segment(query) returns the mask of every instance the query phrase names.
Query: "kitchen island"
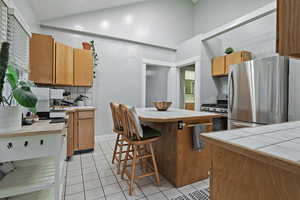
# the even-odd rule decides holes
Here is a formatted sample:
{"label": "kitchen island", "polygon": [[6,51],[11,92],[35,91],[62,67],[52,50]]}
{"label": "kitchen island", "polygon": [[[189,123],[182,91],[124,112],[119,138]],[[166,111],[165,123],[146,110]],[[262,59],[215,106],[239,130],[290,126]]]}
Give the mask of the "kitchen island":
{"label": "kitchen island", "polygon": [[210,182],[211,200],[296,200],[300,199],[300,122],[290,122],[288,123],[264,126],[256,128],[250,128],[219,132],[208,134],[202,136],[205,142],[211,147],[212,159]]}
{"label": "kitchen island", "polygon": [[201,124],[206,127],[206,132],[212,132],[213,119],[220,117],[219,115],[205,112],[198,112],[185,110],[171,109],[165,112],[160,112],[153,108],[148,108],[146,109],[137,109],[137,112],[142,122],[147,125],[160,131],[162,135],[158,141],[154,145],[155,154],[159,172],[175,186],[180,187],[208,178],[208,173],[210,166],[210,148],[207,146],[200,152],[193,150],[193,127],[196,125]]}

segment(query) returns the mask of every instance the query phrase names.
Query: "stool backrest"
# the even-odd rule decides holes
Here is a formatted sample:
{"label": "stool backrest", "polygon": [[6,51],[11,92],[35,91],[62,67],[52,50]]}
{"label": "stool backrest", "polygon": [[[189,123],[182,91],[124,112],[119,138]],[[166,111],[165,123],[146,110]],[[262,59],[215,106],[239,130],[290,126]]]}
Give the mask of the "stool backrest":
{"label": "stool backrest", "polygon": [[121,120],[124,127],[124,136],[128,138],[128,139],[135,138],[139,140],[141,140],[141,138],[138,133],[138,129],[136,123],[134,119],[134,117],[128,106],[120,104],[120,115],[122,120]]}
{"label": "stool backrest", "polygon": [[113,122],[114,129],[117,131],[123,131],[123,126],[121,122],[120,109],[120,105],[116,103],[112,102],[110,104],[112,114]]}

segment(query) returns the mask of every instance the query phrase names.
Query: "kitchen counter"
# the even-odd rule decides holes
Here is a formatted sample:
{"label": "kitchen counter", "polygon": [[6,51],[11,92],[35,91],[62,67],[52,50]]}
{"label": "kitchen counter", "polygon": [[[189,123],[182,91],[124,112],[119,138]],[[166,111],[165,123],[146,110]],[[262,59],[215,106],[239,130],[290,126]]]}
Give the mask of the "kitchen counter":
{"label": "kitchen counter", "polygon": [[249,200],[253,199],[262,200],[269,200],[273,199],[280,200],[289,200],[300,199],[300,122],[290,122],[287,123],[257,127],[258,128],[249,128],[205,134],[202,136],[207,145],[211,146],[212,150],[211,183],[211,190],[212,200]]}
{"label": "kitchen counter", "polygon": [[164,112],[158,111],[154,108],[138,108],[137,113],[141,121],[145,124],[161,132],[161,136],[158,141],[153,144],[159,172],[175,186],[180,187],[200,181],[208,178],[208,173],[210,165],[210,151],[209,147],[205,147],[201,152],[193,150],[193,136],[194,126],[201,124],[205,127],[205,131],[208,132],[212,131],[213,119],[221,116],[210,113],[175,109],[171,109]]}
{"label": "kitchen counter", "polygon": [[52,124],[48,123],[51,121],[47,120],[41,120],[37,122],[36,122],[31,125],[27,126],[23,126],[20,130],[12,131],[6,133],[2,133],[0,134],[0,138],[20,137],[31,136],[43,135],[56,134],[60,134],[65,128],[65,123],[58,123]]}

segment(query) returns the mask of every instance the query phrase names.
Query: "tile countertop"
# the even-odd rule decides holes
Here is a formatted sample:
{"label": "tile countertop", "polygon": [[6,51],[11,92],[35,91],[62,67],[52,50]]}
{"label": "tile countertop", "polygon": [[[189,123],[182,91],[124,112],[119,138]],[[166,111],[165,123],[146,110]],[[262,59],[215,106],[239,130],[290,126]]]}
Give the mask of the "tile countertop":
{"label": "tile countertop", "polygon": [[223,143],[231,144],[231,145],[260,153],[266,156],[271,156],[275,158],[294,163],[300,166],[300,121],[298,122],[291,122],[279,124],[263,126],[255,128],[248,128],[217,132],[207,134],[203,134],[203,138],[209,140],[217,141]]}
{"label": "tile countertop", "polygon": [[216,118],[221,117],[221,115],[213,113],[205,112],[192,111],[188,110],[176,109],[170,109],[166,111],[158,111],[154,108],[137,108],[136,110],[138,115],[142,121],[147,122],[147,121],[152,122],[172,122],[180,120],[193,119],[197,119],[201,118],[205,119]]}

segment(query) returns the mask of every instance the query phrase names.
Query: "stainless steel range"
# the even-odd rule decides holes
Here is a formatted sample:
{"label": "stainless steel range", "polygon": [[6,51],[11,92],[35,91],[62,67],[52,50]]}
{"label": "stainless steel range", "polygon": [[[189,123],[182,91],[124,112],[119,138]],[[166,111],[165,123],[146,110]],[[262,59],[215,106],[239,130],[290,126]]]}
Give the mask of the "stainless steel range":
{"label": "stainless steel range", "polygon": [[220,100],[216,103],[218,104],[202,104],[201,109],[201,111],[217,113],[223,114],[227,114],[228,112],[228,102],[225,100]]}
{"label": "stainless steel range", "polygon": [[221,115],[224,117],[217,118],[213,120],[213,129],[214,131],[218,131],[227,130],[227,123],[228,117],[227,119],[228,107],[228,101],[226,100],[218,100],[216,104],[203,104],[201,107],[201,111],[208,112],[216,113]]}

